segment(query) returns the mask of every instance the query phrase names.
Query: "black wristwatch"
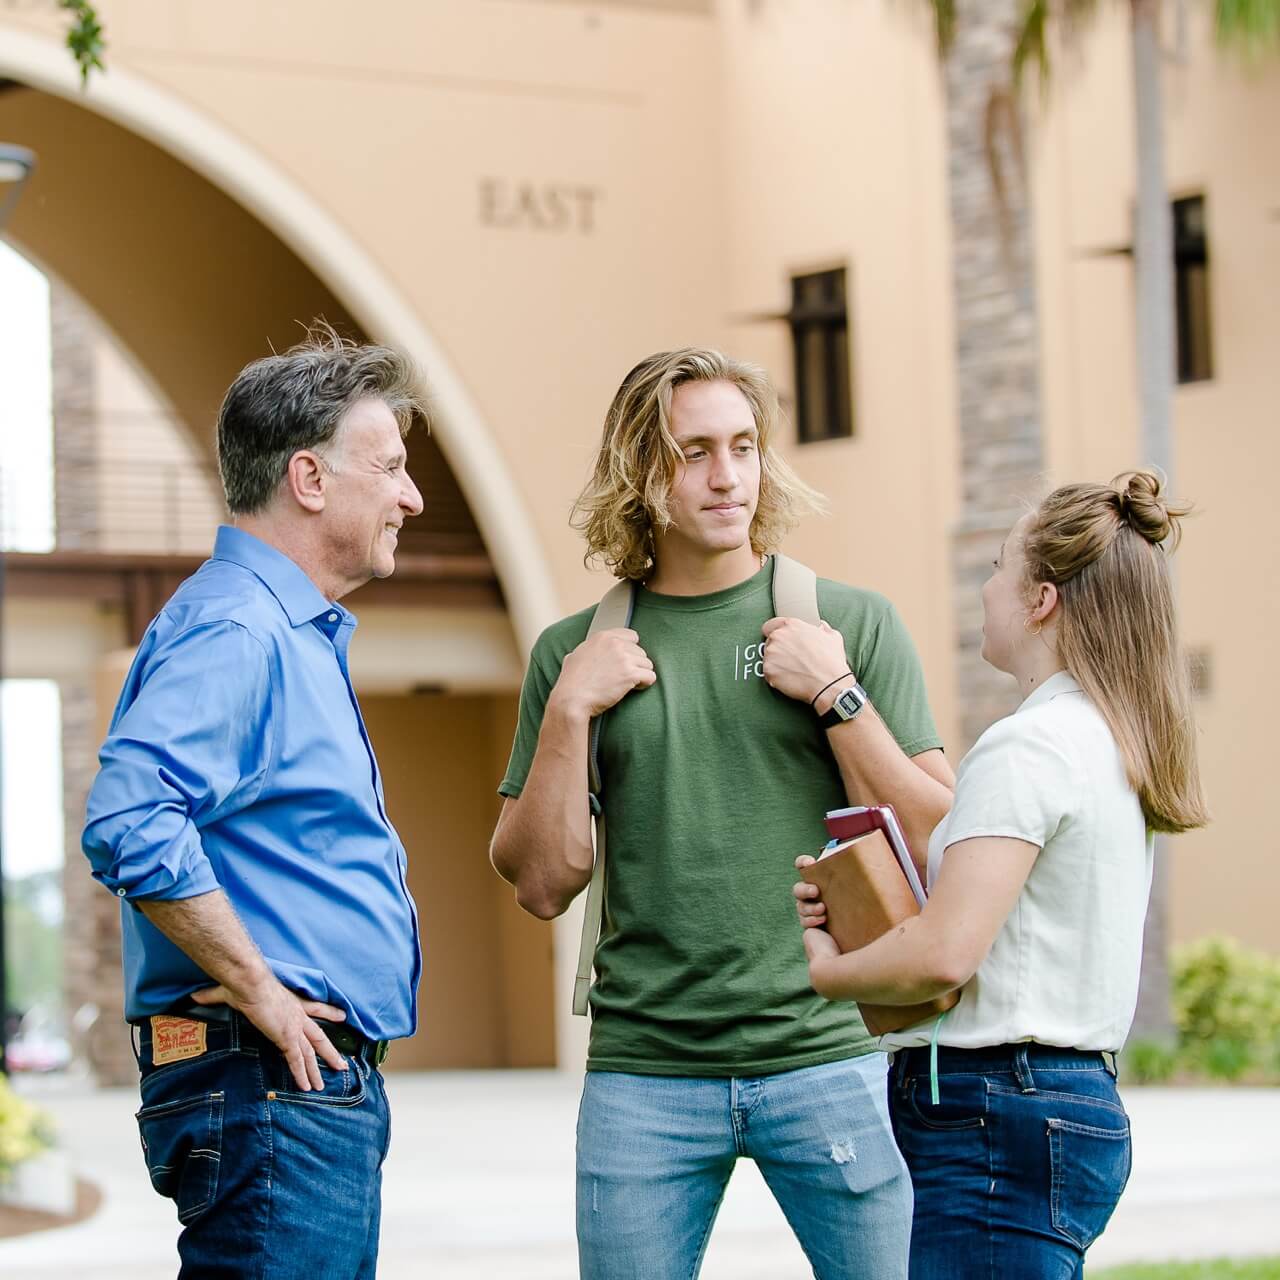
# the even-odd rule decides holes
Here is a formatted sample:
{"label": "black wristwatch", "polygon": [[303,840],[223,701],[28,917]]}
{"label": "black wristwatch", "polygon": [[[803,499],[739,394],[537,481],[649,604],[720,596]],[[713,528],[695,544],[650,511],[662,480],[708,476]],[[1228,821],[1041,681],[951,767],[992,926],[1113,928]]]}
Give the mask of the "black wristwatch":
{"label": "black wristwatch", "polygon": [[853,719],[861,712],[869,700],[866,691],[855,681],[852,686],[839,693],[830,709],[819,717],[819,724],[824,730]]}

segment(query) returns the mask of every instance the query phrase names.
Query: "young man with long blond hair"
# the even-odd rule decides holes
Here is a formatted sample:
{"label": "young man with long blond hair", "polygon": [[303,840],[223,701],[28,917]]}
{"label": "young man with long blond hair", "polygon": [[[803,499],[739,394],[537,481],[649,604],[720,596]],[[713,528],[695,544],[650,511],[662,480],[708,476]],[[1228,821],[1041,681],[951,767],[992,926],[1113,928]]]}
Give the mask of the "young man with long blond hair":
{"label": "young man with long blond hair", "polygon": [[735,1159],[754,1158],[823,1280],[886,1280],[905,1276],[912,1209],[909,1181],[887,1124],[886,1067],[853,1008],[827,1004],[812,993],[789,895],[793,857],[823,842],[823,812],[849,803],[892,802],[915,848],[949,808],[952,774],[939,749],[914,648],[890,603],[873,593],[820,579],[816,597],[822,624],[773,616],[774,551],[795,521],[821,504],[771,448],[778,412],[775,393],[762,369],[708,350],[687,349],[651,355],[628,374],[609,409],[594,472],[576,507],[589,553],[635,587],[632,624],[588,635],[593,608],[549,627],[531,654],[491,857],[525,909],[547,920],[561,914],[592,877],[593,858],[587,778],[590,722],[602,716],[599,751],[609,842],[605,921],[595,958],[591,1040],[578,1129],[578,1239],[583,1280],[684,1280],[696,1274]]}

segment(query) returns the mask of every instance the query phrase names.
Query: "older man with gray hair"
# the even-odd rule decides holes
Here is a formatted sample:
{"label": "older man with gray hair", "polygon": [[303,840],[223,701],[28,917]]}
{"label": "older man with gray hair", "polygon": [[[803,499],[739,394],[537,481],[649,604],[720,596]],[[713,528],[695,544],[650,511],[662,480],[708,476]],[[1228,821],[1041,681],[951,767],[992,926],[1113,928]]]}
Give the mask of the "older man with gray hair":
{"label": "older man with gray hair", "polygon": [[219,529],[212,556],[169,600],[144,635],[115,711],[89,802],[83,846],[96,878],[122,899],[126,1008],[141,1072],[140,1134],[153,1187],[176,1202],[183,1276],[373,1277],[378,1246],[381,1168],[389,1140],[389,1112],[379,1067],[388,1041],[414,1033],[421,960],[403,847],[386,814],[380,775],[351,683],[346,652],[357,621],[336,601],[370,579],[392,574],[399,528],[423,506],[407,470],[404,434],[423,410],[408,361],[388,348],[356,345],[319,324],[298,347],[250,364],[231,385],[218,416],[218,454],[232,525]]}

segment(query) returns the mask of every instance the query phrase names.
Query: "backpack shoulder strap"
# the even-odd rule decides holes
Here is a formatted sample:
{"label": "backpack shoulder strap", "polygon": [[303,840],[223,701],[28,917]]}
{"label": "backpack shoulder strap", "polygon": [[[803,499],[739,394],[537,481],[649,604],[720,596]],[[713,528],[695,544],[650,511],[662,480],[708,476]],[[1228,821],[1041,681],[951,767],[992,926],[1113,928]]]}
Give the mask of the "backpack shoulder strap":
{"label": "backpack shoulder strap", "polygon": [[796,618],[816,626],[822,621],[818,610],[816,574],[806,565],[776,552],[772,586],[773,604],[775,616]]}
{"label": "backpack shoulder strap", "polygon": [[[629,579],[618,580],[606,593],[597,606],[588,628],[587,639],[601,631],[629,626],[634,609],[635,585]],[[589,732],[588,771],[588,781],[593,810],[598,813],[598,795],[601,784],[599,771],[598,744],[600,725],[600,716],[592,720]]]}
{"label": "backpack shoulder strap", "polygon": [[[591,879],[588,886],[574,987],[572,1012],[580,1016],[587,1014],[593,961],[602,919],[605,861],[605,821],[599,798],[601,783],[599,760],[599,737],[602,716],[591,721],[588,739],[588,796],[594,823],[595,854]],[[629,626],[634,609],[635,583],[624,579],[616,583],[604,596],[597,607],[588,629],[587,638],[603,630]]]}
{"label": "backpack shoulder strap", "polygon": [[628,626],[634,610],[635,583],[627,579],[621,579],[614,583],[602,598],[595,610],[588,629],[587,636],[591,636],[602,630]]}

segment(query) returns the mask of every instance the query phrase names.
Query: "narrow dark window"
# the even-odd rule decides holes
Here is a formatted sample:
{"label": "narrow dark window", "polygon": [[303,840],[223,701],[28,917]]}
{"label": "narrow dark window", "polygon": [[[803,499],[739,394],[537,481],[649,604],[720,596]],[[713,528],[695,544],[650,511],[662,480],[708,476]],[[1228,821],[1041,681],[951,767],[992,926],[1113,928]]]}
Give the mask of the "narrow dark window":
{"label": "narrow dark window", "polygon": [[1211,335],[1209,266],[1204,197],[1198,195],[1173,201],[1177,369],[1178,383],[1206,380],[1213,376]]}
{"label": "narrow dark window", "polygon": [[848,437],[853,434],[852,390],[845,267],[833,270],[792,277],[791,309],[787,317],[793,338],[797,429],[800,443]]}

